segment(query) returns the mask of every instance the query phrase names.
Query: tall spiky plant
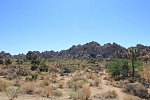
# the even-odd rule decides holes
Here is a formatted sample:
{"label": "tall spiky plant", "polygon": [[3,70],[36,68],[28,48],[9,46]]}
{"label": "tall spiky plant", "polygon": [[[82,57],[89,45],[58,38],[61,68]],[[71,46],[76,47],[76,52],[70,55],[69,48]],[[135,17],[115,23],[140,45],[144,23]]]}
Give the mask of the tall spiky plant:
{"label": "tall spiky plant", "polygon": [[135,70],[134,69],[134,62],[136,59],[137,54],[138,52],[136,48],[128,48],[127,57],[131,60],[132,68],[132,77],[134,77]]}

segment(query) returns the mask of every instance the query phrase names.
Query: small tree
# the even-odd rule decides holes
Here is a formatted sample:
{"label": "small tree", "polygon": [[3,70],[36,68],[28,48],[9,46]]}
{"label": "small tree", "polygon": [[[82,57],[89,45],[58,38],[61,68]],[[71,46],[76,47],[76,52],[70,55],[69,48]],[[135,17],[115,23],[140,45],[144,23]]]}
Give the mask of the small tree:
{"label": "small tree", "polygon": [[132,77],[134,77],[135,70],[134,69],[134,63],[136,59],[137,53],[138,52],[136,48],[129,48],[127,53],[127,57],[130,59],[132,66]]}

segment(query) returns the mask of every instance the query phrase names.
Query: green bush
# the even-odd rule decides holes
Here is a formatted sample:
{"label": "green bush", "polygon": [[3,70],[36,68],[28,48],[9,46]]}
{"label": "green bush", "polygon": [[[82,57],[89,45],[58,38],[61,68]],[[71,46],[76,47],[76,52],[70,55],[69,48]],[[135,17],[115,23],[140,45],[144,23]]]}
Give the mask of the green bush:
{"label": "green bush", "polygon": [[140,71],[144,70],[143,69],[143,63],[141,61],[137,60],[134,62],[134,64],[135,68],[139,70]]}
{"label": "green bush", "polygon": [[48,66],[46,65],[41,65],[39,69],[41,73],[42,72],[48,72]]}
{"label": "green bush", "polygon": [[36,65],[32,65],[31,68],[32,71],[37,69],[39,67]]}
{"label": "green bush", "polygon": [[128,76],[128,74],[130,70],[129,63],[128,65],[128,60],[117,60],[110,62],[110,63],[107,67],[108,70],[110,74],[114,77],[119,75],[126,76],[124,77]]}
{"label": "green bush", "polygon": [[38,76],[38,74],[32,74],[32,78],[30,79],[35,80],[36,80]]}
{"label": "green bush", "polygon": [[94,60],[90,60],[86,63],[91,64],[95,64],[96,61]]}
{"label": "green bush", "polygon": [[18,64],[22,64],[23,62],[23,60],[21,59],[17,59],[16,62]]}
{"label": "green bush", "polygon": [[6,67],[7,65],[12,64],[12,61],[10,59],[6,59],[5,62]]}
{"label": "green bush", "polygon": [[0,57],[0,64],[4,64],[3,58],[2,60]]}
{"label": "green bush", "polygon": [[71,73],[71,70],[67,67],[62,68],[65,70],[64,73]]}
{"label": "green bush", "polygon": [[40,60],[33,60],[32,59],[31,64],[35,65],[39,65],[40,64]]}

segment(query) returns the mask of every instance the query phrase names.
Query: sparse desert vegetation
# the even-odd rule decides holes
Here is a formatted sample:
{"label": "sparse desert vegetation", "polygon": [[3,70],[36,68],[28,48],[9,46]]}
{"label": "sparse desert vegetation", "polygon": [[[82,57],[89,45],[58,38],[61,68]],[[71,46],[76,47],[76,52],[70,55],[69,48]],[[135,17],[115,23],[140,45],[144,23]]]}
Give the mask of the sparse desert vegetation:
{"label": "sparse desert vegetation", "polygon": [[[99,54],[96,56],[92,55],[84,56],[76,55],[79,57],[71,56],[58,56],[43,58],[47,55],[46,51],[43,56],[42,53],[29,51],[25,56],[21,56],[7,57],[9,58],[3,57],[0,58],[0,97],[4,100],[36,100],[34,99],[41,100],[50,100],[48,99],[55,100],[142,100],[146,100],[150,98],[150,71],[149,73],[150,66],[150,62],[148,58],[143,54],[143,50],[136,48],[125,49],[121,47],[116,44],[109,45],[111,44],[106,45],[106,47],[109,46],[110,48],[105,50],[110,50],[109,52],[113,52],[110,49],[115,49],[119,52],[125,52],[123,53],[117,54],[113,57],[110,53],[103,56]],[[82,47],[87,47],[91,45],[95,47],[98,43],[92,42],[88,44],[86,44]]]}
{"label": "sparse desert vegetation", "polygon": [[[132,65],[133,62],[128,59],[113,59],[108,61],[107,59],[103,58],[103,60],[99,61],[92,59],[87,59],[55,58],[47,59],[41,58],[37,58],[33,60],[23,59],[19,59],[12,58],[10,59],[0,59],[1,64],[0,71],[0,96],[5,99],[1,100],[20,100],[20,98],[27,100],[26,98],[28,95],[30,99],[33,100],[37,97],[41,100],[49,100],[47,99],[56,100],[103,100],[107,99],[118,100],[125,100],[146,99],[150,98],[149,87],[149,82],[150,78],[149,71],[149,61],[145,62],[141,60],[134,60],[134,68],[135,72],[133,77],[133,69]],[[21,61],[21,63],[17,62]]]}

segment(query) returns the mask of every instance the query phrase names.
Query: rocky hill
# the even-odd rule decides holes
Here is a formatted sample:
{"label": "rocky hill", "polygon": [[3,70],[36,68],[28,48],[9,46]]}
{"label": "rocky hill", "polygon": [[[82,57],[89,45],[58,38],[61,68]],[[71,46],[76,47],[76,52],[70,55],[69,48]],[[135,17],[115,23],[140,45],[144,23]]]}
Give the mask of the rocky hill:
{"label": "rocky hill", "polygon": [[[12,55],[3,51],[0,53],[0,57],[3,58],[13,57],[18,58],[28,58],[26,59],[30,60],[38,58],[45,58],[62,57],[79,58],[89,59],[92,58],[124,58],[127,51],[127,49],[121,46],[116,43],[109,43],[105,44],[102,46],[98,43],[93,41],[82,45],[80,45],[80,44],[76,46],[74,45],[68,49],[66,50],[61,50],[60,52],[50,51],[38,52],[40,51],[27,51],[29,52],[25,55],[26,54],[20,54],[12,56]],[[138,45],[133,48],[137,48],[139,52],[138,55],[139,58],[146,57],[150,57],[150,46],[145,46],[140,44],[136,44]]]}
{"label": "rocky hill", "polygon": [[95,58],[101,57],[104,58],[123,58],[125,56],[126,48],[123,47],[115,43],[111,44],[109,43],[105,44],[102,46],[98,43],[93,41],[88,43],[81,45],[74,46],[76,45],[74,45],[70,48],[66,50],[63,50],[59,52],[51,51],[40,52],[34,51],[33,52],[29,51],[26,55],[27,59],[29,56],[29,60],[31,58],[35,59],[33,58],[40,57],[46,58],[59,57],[63,57],[80,58],[86,58],[84,59]]}

